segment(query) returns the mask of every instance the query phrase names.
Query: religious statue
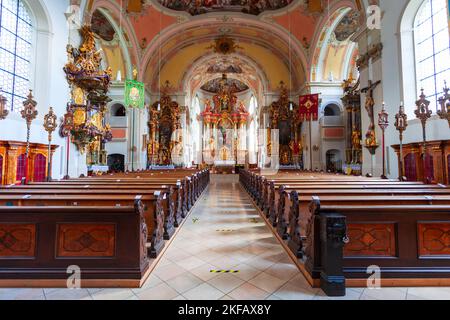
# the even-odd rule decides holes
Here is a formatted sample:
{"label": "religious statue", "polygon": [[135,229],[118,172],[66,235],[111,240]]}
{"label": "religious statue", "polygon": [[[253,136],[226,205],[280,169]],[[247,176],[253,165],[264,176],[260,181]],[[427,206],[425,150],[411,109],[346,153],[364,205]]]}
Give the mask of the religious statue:
{"label": "religious statue", "polygon": [[377,144],[377,143],[375,135],[375,131],[372,130],[367,133],[365,142],[366,146],[372,147],[370,146],[376,146]]}
{"label": "religious statue", "polygon": [[281,164],[285,165],[289,164],[290,160],[289,162],[289,155],[287,150],[284,150],[281,155]]}
{"label": "religious statue", "polygon": [[353,149],[357,150],[361,149],[361,145],[360,132],[355,128],[357,127],[353,126],[352,137],[352,145]]}
{"label": "religious statue", "polygon": [[374,114],[373,109],[375,104],[373,96],[374,89],[382,82],[380,81],[373,83],[370,79],[368,87],[361,90],[362,93],[366,93],[366,97],[365,108],[368,114],[370,122],[368,130],[366,134],[366,138],[365,142],[367,147],[373,147],[377,146],[376,138],[375,133],[375,125]]}
{"label": "religious statue", "polygon": [[206,99],[205,102],[205,111],[203,112],[208,113],[209,113],[213,111],[213,109],[211,105],[211,101],[210,99]]}

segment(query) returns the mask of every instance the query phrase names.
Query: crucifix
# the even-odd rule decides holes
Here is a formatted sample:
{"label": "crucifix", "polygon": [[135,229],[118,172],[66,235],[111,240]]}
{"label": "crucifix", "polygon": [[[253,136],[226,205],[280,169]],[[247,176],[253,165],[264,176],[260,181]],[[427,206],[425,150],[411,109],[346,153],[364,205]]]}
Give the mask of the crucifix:
{"label": "crucifix", "polygon": [[361,93],[365,93],[366,95],[365,108],[368,114],[370,123],[367,133],[366,132],[365,146],[369,151],[372,157],[372,165],[371,172],[372,176],[374,175],[375,159],[375,153],[378,146],[375,133],[374,110],[374,106],[375,104],[373,96],[374,90],[381,82],[381,80],[376,82],[369,80],[368,83],[368,87],[361,89]]}

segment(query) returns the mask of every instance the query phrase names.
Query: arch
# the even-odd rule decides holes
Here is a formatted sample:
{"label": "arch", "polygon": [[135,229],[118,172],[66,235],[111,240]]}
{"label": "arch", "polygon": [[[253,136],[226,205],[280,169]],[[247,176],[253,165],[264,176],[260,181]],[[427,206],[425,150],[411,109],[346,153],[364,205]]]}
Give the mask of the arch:
{"label": "arch", "polygon": [[119,103],[114,103],[116,104],[111,105],[110,110],[110,115],[113,117],[126,117],[127,114],[126,109],[123,104]]}
{"label": "arch", "polygon": [[[416,63],[415,59],[416,55],[416,51],[414,37],[414,25],[417,14],[425,0],[411,0],[405,5],[399,25],[401,62],[400,65],[401,80],[400,87],[400,97],[405,106],[414,106],[418,95],[417,80]],[[413,108],[404,108],[409,117],[414,116]]]}
{"label": "arch", "polygon": [[[3,41],[0,43],[1,51],[1,69],[0,74],[4,86],[3,91],[5,92],[8,104],[8,108],[17,112],[23,107],[22,102],[27,97],[29,88],[34,88],[36,73],[34,66],[38,60],[36,47],[38,46],[39,27],[44,23],[48,22],[43,14],[40,6],[24,0],[16,0],[14,1],[2,2],[2,8],[7,12],[12,12],[5,21],[0,20],[5,32],[9,41]],[[41,27],[48,27],[48,24]]]}
{"label": "arch", "polygon": [[[330,50],[331,46],[330,44],[334,33],[337,27],[344,17],[352,11],[361,13],[359,19],[361,25],[361,22],[365,17],[365,13],[358,9],[357,5],[352,1],[335,1],[330,8],[330,14],[323,17],[316,28],[315,34],[312,42],[314,50],[311,55],[309,62],[311,66],[309,76],[311,81],[316,82],[325,81],[325,72],[328,65],[335,65],[335,63],[329,64],[327,60],[327,56]],[[356,65],[356,56],[358,48],[356,43],[352,43],[350,39],[348,39],[342,42],[343,51],[342,56],[342,62],[339,67],[339,71],[337,75],[333,74],[333,79],[328,79],[332,81],[334,80],[341,81],[349,76],[351,62]]]}
{"label": "arch", "polygon": [[45,156],[43,154],[39,153],[34,157],[33,179],[34,182],[41,182],[45,181],[46,175],[47,164],[47,160]]}
{"label": "arch", "polygon": [[324,109],[324,116],[341,116],[341,109],[337,104],[331,103],[327,105],[326,105]]}
{"label": "arch", "polygon": [[26,164],[26,154],[22,154],[17,157],[16,171],[16,181],[20,181],[19,182],[24,178],[26,177],[26,169],[27,171]]}
{"label": "arch", "polygon": [[[182,36],[188,33],[192,33],[202,28],[207,28],[212,32],[208,34],[194,39],[197,41],[210,42],[220,35],[219,30],[239,26],[253,32],[256,31],[264,31],[266,35],[265,40],[261,37],[245,37],[239,33],[232,33],[228,35],[244,43],[250,43],[268,47],[281,57],[286,65],[289,63],[289,52],[283,52],[282,49],[289,48],[289,35],[288,31],[281,27],[273,24],[268,24],[253,17],[247,17],[234,13],[227,13],[233,23],[224,24],[221,20],[219,23],[217,14],[210,14],[206,15],[200,19],[196,18],[184,23],[174,24],[163,30],[161,34],[154,37],[144,53],[142,59],[141,68],[139,74],[143,77],[146,71],[155,64],[155,59],[159,58],[158,54],[160,45],[176,42],[175,46],[171,47],[170,51],[161,56],[161,62],[182,47],[185,47],[192,38],[188,36]],[[298,70],[307,70],[307,55],[306,51],[297,39],[292,39],[291,46],[293,61],[292,66]],[[280,43],[282,47],[273,45],[272,41]],[[183,38],[184,41],[173,41],[177,38]],[[268,41],[267,38],[273,39]],[[308,77],[305,73],[303,76]],[[298,77],[300,75],[295,72]]]}
{"label": "arch", "polygon": [[129,43],[126,41],[123,33],[118,32],[123,47],[124,53],[128,58],[127,63],[130,63],[127,67],[128,77],[131,77],[132,69],[132,64],[141,65],[141,56],[139,50],[140,46],[132,25],[127,15],[123,14],[123,10],[117,2],[118,1],[102,0],[97,0],[90,4],[84,7],[85,11],[83,16],[85,21],[89,19],[96,10],[99,9],[106,16],[117,32],[119,29],[118,25],[116,21],[122,21],[122,30],[126,33]]}

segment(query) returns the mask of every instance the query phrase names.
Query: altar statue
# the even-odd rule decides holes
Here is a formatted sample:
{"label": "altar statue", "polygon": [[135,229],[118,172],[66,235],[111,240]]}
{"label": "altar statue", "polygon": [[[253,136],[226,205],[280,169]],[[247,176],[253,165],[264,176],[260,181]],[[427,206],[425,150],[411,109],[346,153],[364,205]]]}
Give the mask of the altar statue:
{"label": "altar statue", "polygon": [[357,127],[353,126],[352,137],[352,145],[353,149],[357,150],[361,149],[361,145],[360,132],[355,128]]}

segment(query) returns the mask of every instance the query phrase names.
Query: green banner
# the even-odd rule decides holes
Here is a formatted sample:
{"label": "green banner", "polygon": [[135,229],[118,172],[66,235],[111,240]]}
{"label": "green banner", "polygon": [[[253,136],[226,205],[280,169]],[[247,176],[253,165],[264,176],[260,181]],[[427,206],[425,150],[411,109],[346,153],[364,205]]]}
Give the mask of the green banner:
{"label": "green banner", "polygon": [[125,104],[127,107],[134,108],[139,108],[141,109],[145,107],[145,87],[144,83],[134,80],[126,80],[125,87]]}

